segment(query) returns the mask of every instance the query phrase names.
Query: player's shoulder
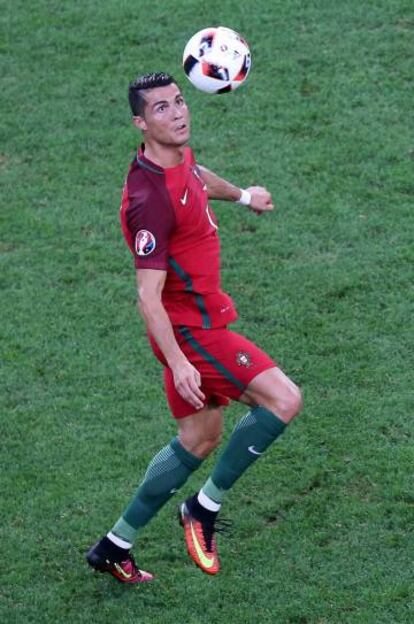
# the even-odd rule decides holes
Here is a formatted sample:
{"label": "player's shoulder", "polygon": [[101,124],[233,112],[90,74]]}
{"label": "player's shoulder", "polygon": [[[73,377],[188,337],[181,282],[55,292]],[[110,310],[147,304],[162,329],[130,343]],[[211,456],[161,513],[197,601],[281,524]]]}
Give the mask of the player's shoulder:
{"label": "player's shoulder", "polygon": [[124,213],[127,221],[132,223],[136,221],[148,220],[152,223],[157,220],[174,221],[174,211],[165,184],[164,177],[158,174],[154,168],[154,171],[146,169],[146,161],[138,162],[132,162],[125,184],[123,197]]}
{"label": "player's shoulder", "polygon": [[135,202],[142,203],[157,201],[159,202],[166,198],[165,187],[165,179],[163,170],[143,159],[138,156],[132,161],[126,178],[125,185],[129,198]]}
{"label": "player's shoulder", "polygon": [[126,178],[126,182],[129,192],[133,194],[142,190],[145,190],[164,185],[164,179],[163,170],[157,167],[142,157],[138,155],[133,160],[130,165]]}

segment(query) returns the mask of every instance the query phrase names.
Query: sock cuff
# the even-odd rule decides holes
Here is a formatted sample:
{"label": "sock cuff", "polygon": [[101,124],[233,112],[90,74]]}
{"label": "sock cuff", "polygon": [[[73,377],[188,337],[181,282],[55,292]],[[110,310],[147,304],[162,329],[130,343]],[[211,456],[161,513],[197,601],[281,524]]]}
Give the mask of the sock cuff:
{"label": "sock cuff", "polygon": [[122,540],[133,544],[135,539],[136,534],[136,530],[121,516],[119,519],[111,530],[112,534]]}
{"label": "sock cuff", "polygon": [[106,537],[117,546],[125,550],[129,550],[132,547],[133,543],[122,538],[117,535],[111,531],[109,532],[108,532]]}
{"label": "sock cuff", "polygon": [[171,440],[170,445],[173,451],[181,462],[188,468],[192,471],[196,470],[200,466],[204,459],[197,457],[185,449],[180,442],[178,437],[176,437]]}
{"label": "sock cuff", "polygon": [[221,504],[223,500],[224,491],[225,490],[218,488],[210,476],[200,491],[209,498],[216,504]]}
{"label": "sock cuff", "polygon": [[257,406],[251,410],[251,415],[255,417],[258,422],[273,436],[275,437],[279,435],[283,432],[287,425],[276,415],[272,412],[266,408],[262,406]]}

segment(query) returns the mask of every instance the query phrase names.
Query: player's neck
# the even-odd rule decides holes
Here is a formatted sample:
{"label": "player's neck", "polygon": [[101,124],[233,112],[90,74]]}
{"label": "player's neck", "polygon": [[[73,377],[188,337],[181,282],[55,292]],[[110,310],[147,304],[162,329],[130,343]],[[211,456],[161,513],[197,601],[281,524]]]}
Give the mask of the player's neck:
{"label": "player's neck", "polygon": [[184,161],[184,153],[185,147],[184,145],[178,146],[169,146],[156,144],[149,142],[145,142],[145,157],[155,164],[163,168],[168,168],[176,166],[180,164]]}

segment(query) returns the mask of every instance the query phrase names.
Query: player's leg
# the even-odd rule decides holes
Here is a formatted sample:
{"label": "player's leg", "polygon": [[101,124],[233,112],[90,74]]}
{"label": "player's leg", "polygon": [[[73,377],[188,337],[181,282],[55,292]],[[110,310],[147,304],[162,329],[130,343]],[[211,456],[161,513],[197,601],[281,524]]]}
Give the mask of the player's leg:
{"label": "player's leg", "polygon": [[129,583],[150,580],[152,576],[137,569],[134,561],[129,552],[133,545],[140,529],[145,526],[186,481],[190,474],[199,467],[203,460],[219,442],[222,426],[222,408],[215,406],[207,405],[195,414],[186,415],[194,409],[183,401],[175,391],[171,374],[168,368],[165,375],[167,394],[170,406],[177,419],[179,435],[157,453],[151,461],[143,479],[130,503],[110,532],[91,548],[87,555],[87,560],[92,567],[103,572],[109,572],[120,581]]}
{"label": "player's leg", "polygon": [[245,472],[283,432],[287,424],[300,411],[302,402],[299,388],[280,370],[269,356],[244,337],[227,330],[222,330],[218,341],[211,336],[211,340],[208,344],[209,335],[200,333],[191,337],[191,343],[198,352],[204,355],[215,368],[218,376],[212,378],[212,382],[222,394],[249,405],[251,409],[237,424],[211,475],[197,496],[198,503],[212,513],[217,514],[226,493]]}
{"label": "player's leg", "polygon": [[[209,574],[215,574],[219,569],[219,562],[214,534],[216,514],[211,513],[199,504],[197,494],[180,505],[179,512],[179,518],[184,530],[188,553],[199,567]],[[187,450],[201,457],[207,456],[219,443],[222,431],[223,415],[222,417],[223,407],[212,407],[190,417],[178,421],[180,440]]]}
{"label": "player's leg", "polygon": [[[191,556],[204,572],[215,575],[219,569],[219,562],[213,533],[217,530],[216,519],[224,494],[258,456],[261,451],[282,432],[284,426],[272,414],[269,422],[269,415],[263,407],[257,415],[255,410],[257,406],[254,397],[247,394],[250,384],[255,378],[259,379],[264,372],[275,367],[273,360],[247,339],[225,329],[204,331],[192,329],[187,329],[182,334],[186,342],[180,346],[192,362],[202,374],[203,382],[202,390],[207,394],[215,391],[218,396],[225,396],[240,400],[241,394],[244,401],[252,405],[252,412],[238,424],[212,475],[200,492],[189,499],[180,507],[181,519],[187,529],[186,534],[187,547]],[[195,527],[200,530],[197,534]]]}
{"label": "player's leg", "polygon": [[201,493],[209,500],[214,502],[218,511],[226,493],[242,475],[266,450],[283,432],[288,423],[300,412],[302,405],[302,400],[299,388],[276,366],[262,372],[250,382],[243,394],[238,400],[251,406],[250,410],[237,424],[231,436],[210,477],[202,488]]}
{"label": "player's leg", "polygon": [[179,435],[172,439],[170,443],[159,451],[151,461],[148,467],[143,480],[130,503],[118,521],[114,526],[109,536],[122,540],[130,549],[136,539],[139,530],[146,525],[175,493],[184,485],[191,473],[199,467],[204,459],[216,446],[220,437],[222,425],[222,416],[220,407],[212,409],[208,406],[194,414],[177,420]]}

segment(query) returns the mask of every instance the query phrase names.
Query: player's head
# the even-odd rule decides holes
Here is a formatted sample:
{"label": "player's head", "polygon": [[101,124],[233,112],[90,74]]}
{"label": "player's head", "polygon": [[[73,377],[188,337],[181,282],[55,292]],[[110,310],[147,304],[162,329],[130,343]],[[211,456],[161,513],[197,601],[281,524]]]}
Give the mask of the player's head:
{"label": "player's head", "polygon": [[130,106],[133,116],[143,116],[147,102],[145,98],[145,92],[151,89],[167,86],[173,84],[177,84],[173,77],[169,74],[161,72],[155,72],[153,73],[149,73],[138,77],[129,84],[129,100]]}
{"label": "player's head", "polygon": [[140,76],[129,85],[129,101],[133,117],[134,125],[142,131],[145,141],[155,141],[162,144],[181,146],[189,140],[189,112],[179,87],[172,76],[161,71]]}

